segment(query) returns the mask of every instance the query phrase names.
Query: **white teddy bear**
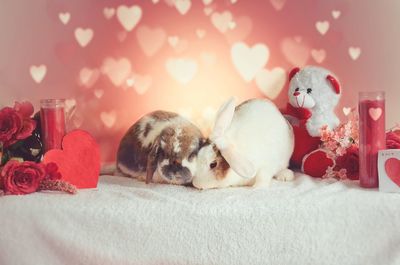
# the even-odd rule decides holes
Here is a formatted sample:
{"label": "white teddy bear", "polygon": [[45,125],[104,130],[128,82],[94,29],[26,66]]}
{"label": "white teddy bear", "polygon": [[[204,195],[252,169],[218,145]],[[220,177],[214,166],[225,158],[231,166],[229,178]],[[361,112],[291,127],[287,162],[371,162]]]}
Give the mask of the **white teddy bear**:
{"label": "white teddy bear", "polygon": [[302,69],[296,67],[290,72],[289,77],[290,82],[288,94],[289,100],[285,111],[285,115],[293,127],[295,138],[295,146],[291,161],[291,165],[295,167],[301,168],[303,172],[315,177],[320,177],[324,175],[327,168],[333,165],[334,161],[327,157],[325,150],[319,149],[320,145],[321,128],[325,126],[332,130],[338,126],[340,122],[334,111],[339,101],[341,94],[341,89],[338,81],[329,71],[320,67],[308,66]]}
{"label": "white teddy bear", "polygon": [[327,70],[321,67],[309,66],[302,69],[296,68],[292,70],[290,75],[289,98],[289,104],[295,108],[303,108],[311,111],[311,116],[307,121],[306,126],[309,133],[312,137],[320,136],[320,128],[327,125],[329,129],[333,129],[337,127],[340,122],[334,111],[335,108],[339,101],[341,94],[340,86],[336,78]]}

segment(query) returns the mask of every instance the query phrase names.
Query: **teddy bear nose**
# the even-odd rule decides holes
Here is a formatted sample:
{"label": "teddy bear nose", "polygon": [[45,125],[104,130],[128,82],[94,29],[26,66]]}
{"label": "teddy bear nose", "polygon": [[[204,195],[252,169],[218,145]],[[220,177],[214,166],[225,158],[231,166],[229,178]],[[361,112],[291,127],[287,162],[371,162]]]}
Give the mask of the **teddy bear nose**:
{"label": "teddy bear nose", "polygon": [[296,96],[296,97],[300,95],[300,92],[296,91],[296,93],[295,91],[293,95]]}

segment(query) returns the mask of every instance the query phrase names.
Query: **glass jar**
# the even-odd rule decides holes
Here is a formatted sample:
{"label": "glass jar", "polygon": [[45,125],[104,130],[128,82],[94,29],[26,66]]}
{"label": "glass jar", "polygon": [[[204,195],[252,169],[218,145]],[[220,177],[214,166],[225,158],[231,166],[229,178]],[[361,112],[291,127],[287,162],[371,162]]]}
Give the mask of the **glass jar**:
{"label": "glass jar", "polygon": [[375,188],[379,186],[378,177],[378,151],[386,149],[385,115],[385,93],[381,91],[377,92],[360,92],[359,95],[359,166],[360,186],[366,188]]}
{"label": "glass jar", "polygon": [[52,149],[61,149],[62,145],[62,140],[66,132],[65,106],[65,99],[44,99],[40,101],[41,108],[40,112],[41,124],[41,131],[44,153]]}

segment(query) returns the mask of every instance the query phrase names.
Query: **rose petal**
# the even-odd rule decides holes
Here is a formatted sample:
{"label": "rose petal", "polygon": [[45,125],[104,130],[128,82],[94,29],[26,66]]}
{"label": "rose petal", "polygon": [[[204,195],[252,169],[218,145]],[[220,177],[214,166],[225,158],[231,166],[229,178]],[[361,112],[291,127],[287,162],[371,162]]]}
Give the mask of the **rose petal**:
{"label": "rose petal", "polygon": [[19,140],[22,140],[27,138],[32,135],[32,133],[34,130],[36,126],[36,121],[30,119],[26,119],[23,121],[23,125],[21,129],[18,133],[15,138]]}
{"label": "rose petal", "polygon": [[30,102],[26,101],[22,102],[15,102],[14,107],[14,109],[22,115],[22,117],[27,118],[33,115],[34,111],[34,107],[33,106]]}

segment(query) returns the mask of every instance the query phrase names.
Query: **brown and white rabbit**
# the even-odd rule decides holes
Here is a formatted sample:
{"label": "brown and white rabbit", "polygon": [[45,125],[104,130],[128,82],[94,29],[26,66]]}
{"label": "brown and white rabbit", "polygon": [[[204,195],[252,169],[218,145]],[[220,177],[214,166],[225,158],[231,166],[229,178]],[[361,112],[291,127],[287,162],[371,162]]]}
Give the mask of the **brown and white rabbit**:
{"label": "brown and white rabbit", "polygon": [[267,187],[273,177],[281,180],[292,180],[294,176],[292,171],[288,169],[289,162],[294,146],[294,140],[292,127],[285,119],[276,106],[271,101],[262,99],[254,99],[246,101],[236,107],[235,100],[231,99],[223,105],[218,112],[214,127],[207,144],[201,147],[197,159],[197,167],[196,174],[193,180],[193,185],[198,189],[220,188],[232,186],[246,186],[253,185],[257,187]]}
{"label": "brown and white rabbit", "polygon": [[179,115],[175,113],[164,111],[156,111],[146,115],[137,121],[127,132],[121,140],[117,154],[117,169],[125,175],[149,182],[176,184],[180,185],[191,183],[196,167],[196,157],[203,138],[201,131],[192,123]]}

